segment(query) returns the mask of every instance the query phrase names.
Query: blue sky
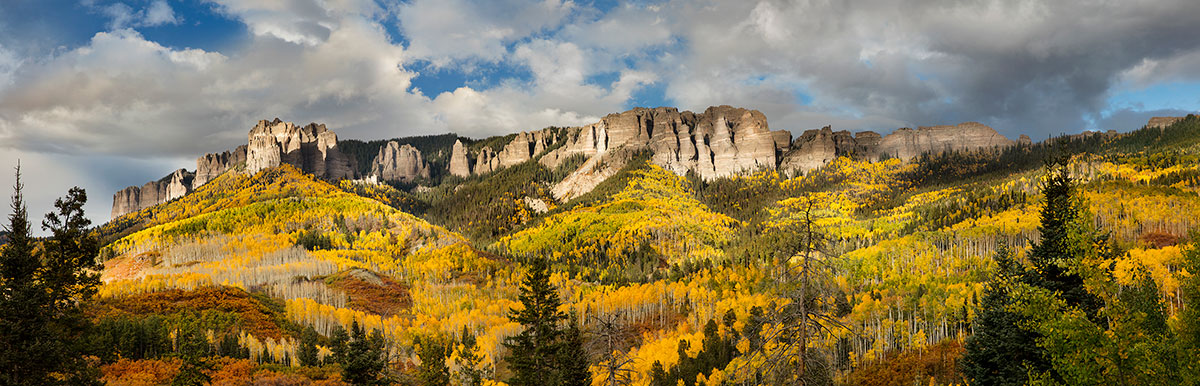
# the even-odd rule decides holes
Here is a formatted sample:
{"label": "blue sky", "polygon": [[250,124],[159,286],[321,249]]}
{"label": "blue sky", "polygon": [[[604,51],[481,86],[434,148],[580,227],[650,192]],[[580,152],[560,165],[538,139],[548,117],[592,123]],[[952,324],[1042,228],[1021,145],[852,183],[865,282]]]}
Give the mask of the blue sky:
{"label": "blue sky", "polygon": [[[581,125],[635,106],[670,106],[693,110],[727,104],[763,110],[773,129],[804,130],[831,125],[837,129],[890,131],[894,128],[979,121],[1012,138],[1024,133],[1036,138],[1085,130],[1133,130],[1153,115],[1179,115],[1200,110],[1200,39],[1195,38],[1200,4],[1192,0],[1125,2],[988,0],[965,3],[915,0],[864,0],[841,2],[799,2],[766,0],[620,1],[509,0],[7,0],[0,4],[0,161],[8,166],[24,160],[31,191],[50,198],[66,192],[60,175],[94,193],[89,209],[98,221],[106,220],[111,191],[159,177],[177,168],[194,168],[195,157],[244,143],[246,131],[259,119],[324,122],[343,138],[370,139],[449,132],[478,137],[553,126]],[[11,184],[9,173],[0,173],[0,184]],[[36,211],[50,207],[45,201],[33,204]]]}

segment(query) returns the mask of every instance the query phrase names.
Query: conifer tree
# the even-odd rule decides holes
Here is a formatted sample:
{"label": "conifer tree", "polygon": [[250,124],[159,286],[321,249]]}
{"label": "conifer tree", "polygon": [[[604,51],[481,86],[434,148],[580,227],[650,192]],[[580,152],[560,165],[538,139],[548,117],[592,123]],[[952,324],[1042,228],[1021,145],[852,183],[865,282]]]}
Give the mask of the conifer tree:
{"label": "conifer tree", "polygon": [[[1200,246],[1194,241],[1193,245],[1184,252],[1181,267],[1191,274],[1181,281],[1180,286],[1184,307],[1178,311],[1179,326],[1177,331],[1176,350],[1180,363],[1181,378],[1193,380],[1191,384],[1200,384]],[[1193,232],[1191,240],[1200,240],[1200,232]]]}
{"label": "conifer tree", "polygon": [[586,386],[591,385],[591,372],[589,368],[590,364],[587,353],[584,348],[584,339],[576,318],[572,315],[571,319],[562,333],[562,338],[558,348],[557,359],[562,386]]}
{"label": "conifer tree", "polygon": [[448,355],[448,349],[441,339],[431,336],[420,339],[418,355],[421,361],[417,375],[419,383],[426,386],[445,386],[450,384],[450,376],[449,369],[446,364],[446,360]]}
{"label": "conifer tree", "polygon": [[52,235],[36,250],[24,201],[18,164],[8,227],[8,243],[0,253],[0,384],[87,384],[95,382],[94,373],[83,361],[84,340],[83,336],[89,321],[83,316],[80,305],[95,294],[98,283],[96,258],[99,252],[98,242],[87,233],[90,222],[82,211],[87,199],[84,189],[71,188],[66,196],[55,201],[55,212],[47,214],[41,226]]}
{"label": "conifer tree", "polygon": [[1025,273],[1025,282],[1057,293],[1070,306],[1078,307],[1089,316],[1095,316],[1102,304],[1099,298],[1087,292],[1083,285],[1083,278],[1078,274],[1070,271],[1070,266],[1079,262],[1087,250],[1091,241],[1078,227],[1081,207],[1073,181],[1064,165],[1058,165],[1051,173],[1043,189],[1045,203],[1040,215],[1040,241],[1032,246],[1029,257],[1033,269]]}
{"label": "conifer tree", "polygon": [[318,334],[314,328],[310,325],[301,334],[299,347],[297,351],[297,358],[301,366],[315,366],[319,364],[317,343],[319,338]]}
{"label": "conifer tree", "polygon": [[1046,370],[1042,351],[1036,345],[1037,334],[1021,327],[1022,316],[1008,309],[1014,302],[1010,295],[1010,288],[1023,272],[1013,259],[1007,247],[1002,245],[995,255],[998,269],[987,285],[975,321],[974,335],[967,339],[963,361],[963,375],[971,384],[983,386],[1014,386],[1026,384],[1027,378],[1027,365],[1038,366],[1034,368],[1038,372]]}
{"label": "conifer tree", "polygon": [[330,334],[330,345],[331,355],[326,358],[327,363],[345,363],[346,360],[350,336],[343,326],[337,325],[332,330]]}
{"label": "conifer tree", "polygon": [[460,351],[456,361],[458,371],[455,377],[459,385],[466,386],[480,386],[487,375],[489,369],[484,368],[482,362],[483,358],[479,355],[476,338],[472,332],[464,325],[463,329],[460,335]]}
{"label": "conifer tree", "polygon": [[387,363],[386,353],[382,336],[378,330],[374,330],[369,337],[357,321],[353,321],[350,333],[350,341],[346,344],[345,354],[342,358],[342,371],[343,379],[354,385],[376,385],[386,383],[382,376]]}
{"label": "conifer tree", "polygon": [[550,283],[550,267],[546,259],[534,259],[522,284],[519,299],[524,307],[520,310],[510,310],[510,319],[523,324],[524,330],[518,335],[508,338],[504,344],[510,350],[509,365],[514,374],[508,383],[515,386],[524,385],[585,385],[591,383],[590,365],[584,347],[584,339],[573,318],[564,328],[558,325],[568,317],[558,310],[561,304],[557,291]]}

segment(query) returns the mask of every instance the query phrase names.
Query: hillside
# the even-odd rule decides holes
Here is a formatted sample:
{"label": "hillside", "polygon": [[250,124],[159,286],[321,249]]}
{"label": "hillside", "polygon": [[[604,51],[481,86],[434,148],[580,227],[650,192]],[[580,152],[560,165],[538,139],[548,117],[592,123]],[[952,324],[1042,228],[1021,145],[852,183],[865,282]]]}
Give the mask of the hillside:
{"label": "hillside", "polygon": [[[804,229],[810,218],[827,240],[816,253],[822,261],[818,296],[808,300],[838,323],[811,343],[833,382],[851,384],[957,384],[963,381],[958,365],[997,264],[992,257],[1004,245],[1027,265],[1031,246],[1039,242],[1047,159],[1063,159],[1075,180],[1083,219],[1119,251],[1107,263],[1115,283],[1130,283],[1144,271],[1155,282],[1170,324],[1178,325],[1188,273],[1180,269],[1200,214],[1200,118],[1190,117],[1164,127],[1149,127],[1123,135],[1088,135],[1000,149],[928,153],[908,159],[838,156],[816,169],[793,176],[774,168],[707,179],[693,172],[680,175],[653,161],[653,150],[638,150],[589,192],[570,200],[556,200],[549,190],[585,164],[585,154],[549,167],[544,160],[555,148],[486,174],[446,178],[423,188],[341,180],[336,186],[285,164],[250,174],[236,167],[177,199],[117,218],[97,230],[107,244],[102,296],[90,313],[100,325],[171,331],[193,328],[210,337],[211,355],[252,360],[259,370],[325,382],[338,383],[337,365],[302,366],[297,356],[304,328],[314,326],[321,359],[330,356],[328,340],[335,329],[357,323],[380,331],[387,342],[393,380],[415,383],[421,338],[440,337],[456,342],[464,328],[478,337],[479,352],[492,377],[503,380],[510,374],[502,341],[522,331],[508,311],[519,306],[520,281],[531,258],[548,257],[554,270],[550,280],[565,303],[560,310],[576,317],[589,334],[617,332],[621,339],[605,346],[588,344],[595,381],[620,357],[633,384],[699,378],[710,384],[752,376],[746,369],[761,367],[778,346],[770,330],[795,300],[792,271],[801,260]],[[138,372],[127,368],[174,366],[169,347],[132,354],[120,345],[101,354],[110,381]],[[493,140],[500,150],[518,137]]]}

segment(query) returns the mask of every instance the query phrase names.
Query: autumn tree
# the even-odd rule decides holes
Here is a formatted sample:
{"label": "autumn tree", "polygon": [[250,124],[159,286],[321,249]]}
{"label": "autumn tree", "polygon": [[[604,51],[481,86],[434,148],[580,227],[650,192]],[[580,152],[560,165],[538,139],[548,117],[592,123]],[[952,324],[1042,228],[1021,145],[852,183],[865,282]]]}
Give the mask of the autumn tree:
{"label": "autumn tree", "polygon": [[8,224],[8,242],[0,253],[0,343],[0,384],[81,384],[94,383],[95,374],[83,361],[83,336],[88,324],[79,306],[95,294],[98,283],[96,258],[99,252],[98,242],[87,233],[90,222],[82,211],[87,199],[85,191],[77,187],[71,188],[66,196],[55,201],[55,211],[47,214],[42,226],[51,236],[36,249],[26,209],[18,164]]}
{"label": "autumn tree", "polygon": [[[1195,242],[1183,253],[1182,269],[1191,274],[1181,281],[1181,294],[1185,305],[1178,313],[1179,324],[1175,346],[1180,362],[1182,379],[1200,380],[1200,245]],[[1200,240],[1200,232],[1193,232],[1191,240]]]}

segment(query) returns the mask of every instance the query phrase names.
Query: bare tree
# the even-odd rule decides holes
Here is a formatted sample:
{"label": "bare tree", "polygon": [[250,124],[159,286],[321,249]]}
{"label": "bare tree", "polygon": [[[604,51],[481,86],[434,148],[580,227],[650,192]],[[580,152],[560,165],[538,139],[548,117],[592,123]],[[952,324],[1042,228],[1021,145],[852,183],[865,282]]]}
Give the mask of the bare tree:
{"label": "bare tree", "polygon": [[807,385],[832,384],[832,372],[824,354],[808,346],[822,337],[834,334],[836,329],[847,329],[832,313],[835,301],[831,301],[833,269],[829,262],[833,255],[828,248],[829,238],[820,226],[822,198],[806,195],[791,207],[794,211],[777,238],[780,254],[776,254],[773,270],[778,285],[780,297],[787,303],[767,311],[760,330],[765,334],[761,339],[764,343],[747,354],[748,359],[739,371],[748,384]]}
{"label": "bare tree", "polygon": [[628,330],[628,324],[623,313],[617,312],[611,314],[592,317],[594,327],[592,343],[592,352],[599,352],[600,364],[604,367],[603,372],[597,375],[602,376],[606,385],[612,386],[631,385],[632,381],[634,358],[629,355],[628,350],[629,344],[632,337]]}

